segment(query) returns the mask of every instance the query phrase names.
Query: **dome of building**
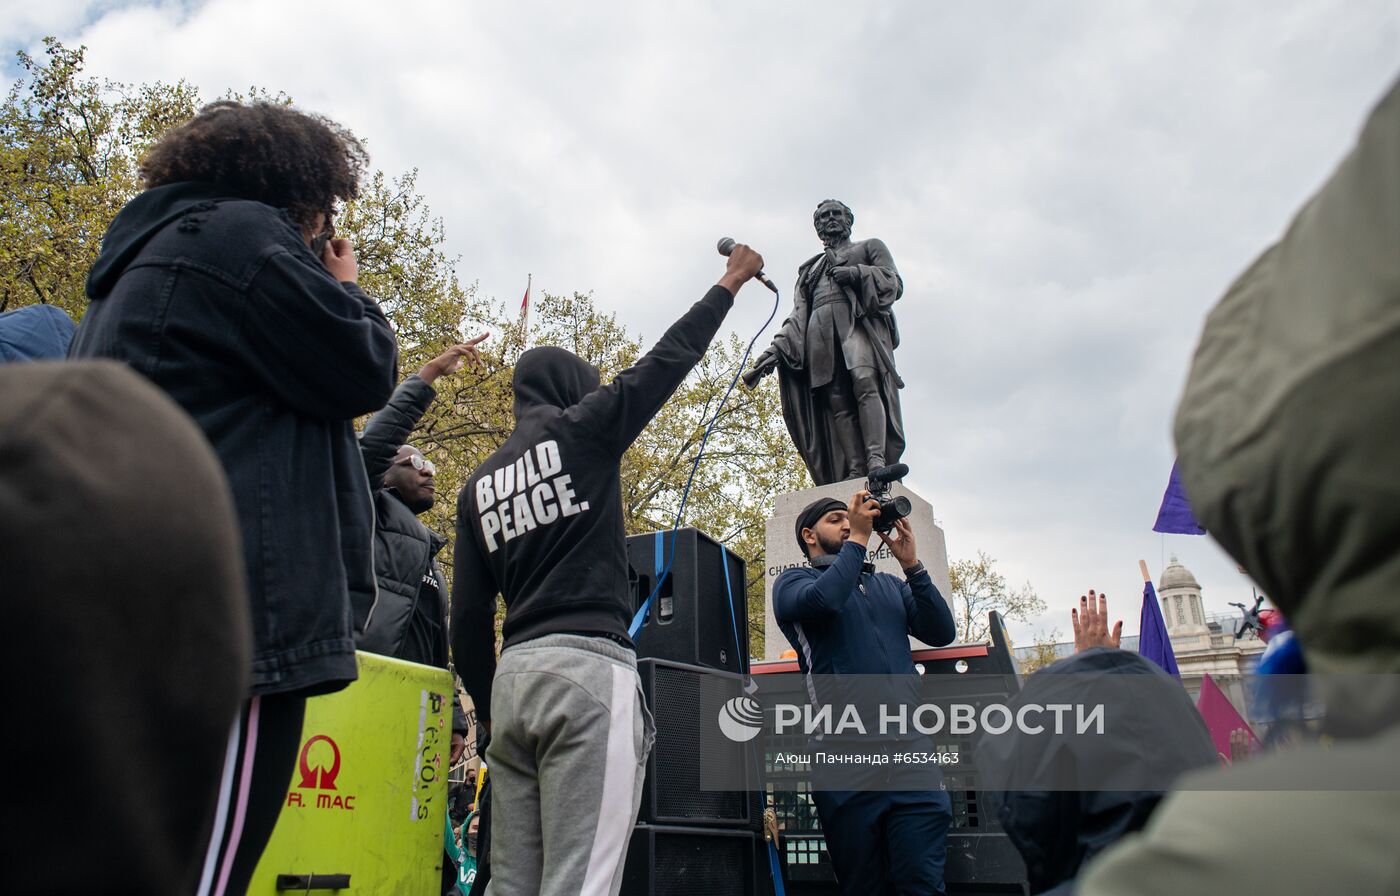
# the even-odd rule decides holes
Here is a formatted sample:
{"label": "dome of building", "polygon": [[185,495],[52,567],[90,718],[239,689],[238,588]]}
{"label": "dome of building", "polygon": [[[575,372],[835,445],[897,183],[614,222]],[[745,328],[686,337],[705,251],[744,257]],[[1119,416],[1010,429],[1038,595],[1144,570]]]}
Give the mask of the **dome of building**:
{"label": "dome of building", "polygon": [[1184,588],[1199,591],[1201,587],[1192,573],[1179,563],[1178,559],[1173,555],[1168,566],[1163,570],[1158,588],[1159,592]]}

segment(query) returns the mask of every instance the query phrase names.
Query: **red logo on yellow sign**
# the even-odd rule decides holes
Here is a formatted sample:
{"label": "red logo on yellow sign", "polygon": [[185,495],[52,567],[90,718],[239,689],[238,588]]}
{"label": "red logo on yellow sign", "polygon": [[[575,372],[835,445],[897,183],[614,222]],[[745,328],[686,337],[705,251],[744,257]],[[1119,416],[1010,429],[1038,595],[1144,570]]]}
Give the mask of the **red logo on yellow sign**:
{"label": "red logo on yellow sign", "polygon": [[[336,781],[341,769],[341,752],[337,743],[327,735],[319,734],[308,739],[301,749],[298,761],[299,782],[295,788],[328,791],[337,791]],[[315,808],[329,809],[355,810],[354,795],[320,793],[316,795]],[[293,790],[288,793],[286,806],[300,808],[307,806],[299,792]],[[320,743],[325,743],[329,749],[329,757],[326,748],[312,750]]]}
{"label": "red logo on yellow sign", "polygon": [[[299,768],[301,779],[298,788],[311,788],[325,790],[335,790],[335,780],[339,773],[341,765],[341,756],[339,748],[335,741],[328,736],[321,734],[308,739],[301,750],[299,758]],[[329,745],[331,752],[331,761],[329,766],[317,763],[314,767],[310,761],[312,749],[319,741]]]}

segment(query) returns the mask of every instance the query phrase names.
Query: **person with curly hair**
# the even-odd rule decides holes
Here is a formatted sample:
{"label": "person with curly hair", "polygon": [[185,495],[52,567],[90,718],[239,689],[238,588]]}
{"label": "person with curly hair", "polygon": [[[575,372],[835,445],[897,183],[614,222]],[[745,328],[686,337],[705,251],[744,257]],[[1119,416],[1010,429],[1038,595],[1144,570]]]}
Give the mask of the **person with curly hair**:
{"label": "person with curly hair", "polygon": [[233,727],[198,893],[242,893],[273,830],[296,756],[307,697],[339,690],[356,677],[351,604],[374,601],[373,505],[351,420],[384,406],[397,382],[397,346],[391,327],[377,303],[357,286],[357,261],[348,240],[332,238],[334,205],[354,197],[367,159],[359,140],[334,122],[280,104],[217,102],[162,137],[140,166],[146,189],[124,207],[109,227],[86,286],[90,305],[71,346],[70,357],[121,360],[165,390],[199,424],[223,465],[240,525],[254,650],[250,692]]}

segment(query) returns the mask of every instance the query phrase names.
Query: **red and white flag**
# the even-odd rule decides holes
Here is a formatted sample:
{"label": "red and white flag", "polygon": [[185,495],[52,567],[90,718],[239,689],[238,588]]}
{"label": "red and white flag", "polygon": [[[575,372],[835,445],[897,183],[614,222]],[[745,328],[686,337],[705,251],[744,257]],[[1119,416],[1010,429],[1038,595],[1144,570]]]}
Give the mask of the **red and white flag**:
{"label": "red and white flag", "polygon": [[527,288],[522,299],[520,307],[521,311],[522,329],[522,333],[528,333],[529,307],[530,293],[532,281],[532,274],[527,275]]}

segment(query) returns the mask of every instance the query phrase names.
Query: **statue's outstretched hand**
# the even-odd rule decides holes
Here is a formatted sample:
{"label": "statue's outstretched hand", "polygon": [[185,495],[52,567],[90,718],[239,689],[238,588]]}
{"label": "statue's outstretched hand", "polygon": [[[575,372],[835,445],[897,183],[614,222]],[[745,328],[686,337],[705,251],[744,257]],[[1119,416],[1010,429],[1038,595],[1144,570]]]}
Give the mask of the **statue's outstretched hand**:
{"label": "statue's outstretched hand", "polygon": [[776,350],[771,345],[755,360],[749,371],[742,376],[745,386],[750,389],[754,388],[762,378],[776,370],[779,362],[779,358]]}

